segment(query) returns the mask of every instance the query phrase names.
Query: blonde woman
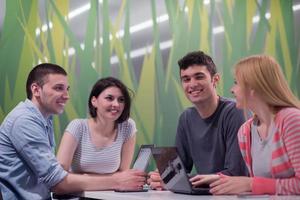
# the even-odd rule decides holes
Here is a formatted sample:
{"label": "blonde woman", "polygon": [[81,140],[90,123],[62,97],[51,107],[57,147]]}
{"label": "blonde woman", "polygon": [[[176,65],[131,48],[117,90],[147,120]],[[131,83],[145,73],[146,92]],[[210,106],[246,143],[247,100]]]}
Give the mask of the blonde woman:
{"label": "blonde woman", "polygon": [[251,177],[233,177],[220,175],[220,179],[210,184],[212,194],[236,194],[248,192],[255,194],[300,194],[300,105],[299,101],[292,93],[278,63],[272,57],[263,55],[257,55],[243,59],[236,64],[235,69],[235,77],[236,81],[231,90],[235,97],[237,102],[236,106],[253,112],[253,117],[243,124],[238,133],[239,145]]}

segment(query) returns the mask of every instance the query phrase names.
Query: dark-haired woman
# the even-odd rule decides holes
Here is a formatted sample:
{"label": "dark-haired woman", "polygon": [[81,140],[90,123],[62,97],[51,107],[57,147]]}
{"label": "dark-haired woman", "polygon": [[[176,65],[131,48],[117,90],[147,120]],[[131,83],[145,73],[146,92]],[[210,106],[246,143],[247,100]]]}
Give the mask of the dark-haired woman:
{"label": "dark-haired woman", "polygon": [[133,157],[136,138],[136,129],[135,122],[129,117],[130,113],[131,99],[127,87],[118,79],[112,77],[108,77],[98,80],[94,85],[90,94],[88,103],[90,118],[86,119],[75,119],[68,125],[61,141],[57,156],[58,160],[65,169],[77,173],[83,173],[89,175],[103,176],[105,178],[112,177],[106,182],[107,186],[103,189],[137,189],[143,186],[145,179],[145,173],[135,170],[130,170],[130,165]]}

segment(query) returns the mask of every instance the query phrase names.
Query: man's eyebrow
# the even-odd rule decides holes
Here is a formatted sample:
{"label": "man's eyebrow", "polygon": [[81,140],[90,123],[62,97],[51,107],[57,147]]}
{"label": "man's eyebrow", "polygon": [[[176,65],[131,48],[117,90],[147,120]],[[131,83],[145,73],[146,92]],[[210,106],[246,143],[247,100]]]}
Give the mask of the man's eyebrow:
{"label": "man's eyebrow", "polygon": [[55,83],[54,86],[64,86],[66,84],[59,83]]}
{"label": "man's eyebrow", "polygon": [[184,78],[189,78],[191,76],[185,75],[184,75],[180,77],[181,79]]}
{"label": "man's eyebrow", "polygon": [[202,72],[198,72],[196,73],[191,76],[204,75],[204,73]]}
{"label": "man's eyebrow", "polygon": [[180,77],[182,78],[187,78],[196,76],[201,75],[206,75],[202,72],[198,72],[196,73],[195,73],[191,75],[184,75]]}
{"label": "man's eyebrow", "polygon": [[[58,84],[54,84],[54,88],[55,86],[59,86],[62,87],[60,86],[64,87],[66,85],[62,83],[56,83]],[[70,86],[68,84],[67,89],[70,89]]]}

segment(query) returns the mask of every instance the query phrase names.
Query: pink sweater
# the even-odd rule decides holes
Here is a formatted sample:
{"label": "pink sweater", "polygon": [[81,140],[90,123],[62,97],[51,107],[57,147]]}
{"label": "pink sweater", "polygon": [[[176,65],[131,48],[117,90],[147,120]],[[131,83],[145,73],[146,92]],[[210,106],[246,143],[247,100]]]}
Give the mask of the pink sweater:
{"label": "pink sweater", "polygon": [[251,148],[251,126],[253,118],[244,123],[239,130],[238,135],[239,143],[242,155],[248,168],[250,175],[253,179],[252,186],[252,194],[300,194],[300,110],[295,108],[284,108],[275,115],[275,126],[277,129],[273,137],[274,149],[272,150],[271,173],[273,178],[255,177],[253,178]]}

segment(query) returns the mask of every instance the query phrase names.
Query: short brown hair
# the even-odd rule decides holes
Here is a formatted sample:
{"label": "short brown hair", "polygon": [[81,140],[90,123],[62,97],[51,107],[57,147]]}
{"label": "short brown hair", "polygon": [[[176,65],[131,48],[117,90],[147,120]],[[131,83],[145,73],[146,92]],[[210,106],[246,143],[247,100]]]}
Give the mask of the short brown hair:
{"label": "short brown hair", "polygon": [[215,64],[210,56],[209,56],[202,51],[194,51],[187,54],[182,58],[178,61],[178,63],[180,70],[185,70],[191,66],[196,65],[201,65],[206,66],[207,69],[212,77],[213,76],[217,73],[217,70]]}
{"label": "short brown hair", "polygon": [[67,74],[65,70],[60,66],[55,64],[49,63],[43,63],[34,67],[30,72],[28,76],[26,84],[26,88],[27,98],[31,100],[32,98],[31,84],[36,83],[40,86],[43,86],[44,82],[45,84],[46,79],[49,74],[60,74],[66,76],[67,76]]}

